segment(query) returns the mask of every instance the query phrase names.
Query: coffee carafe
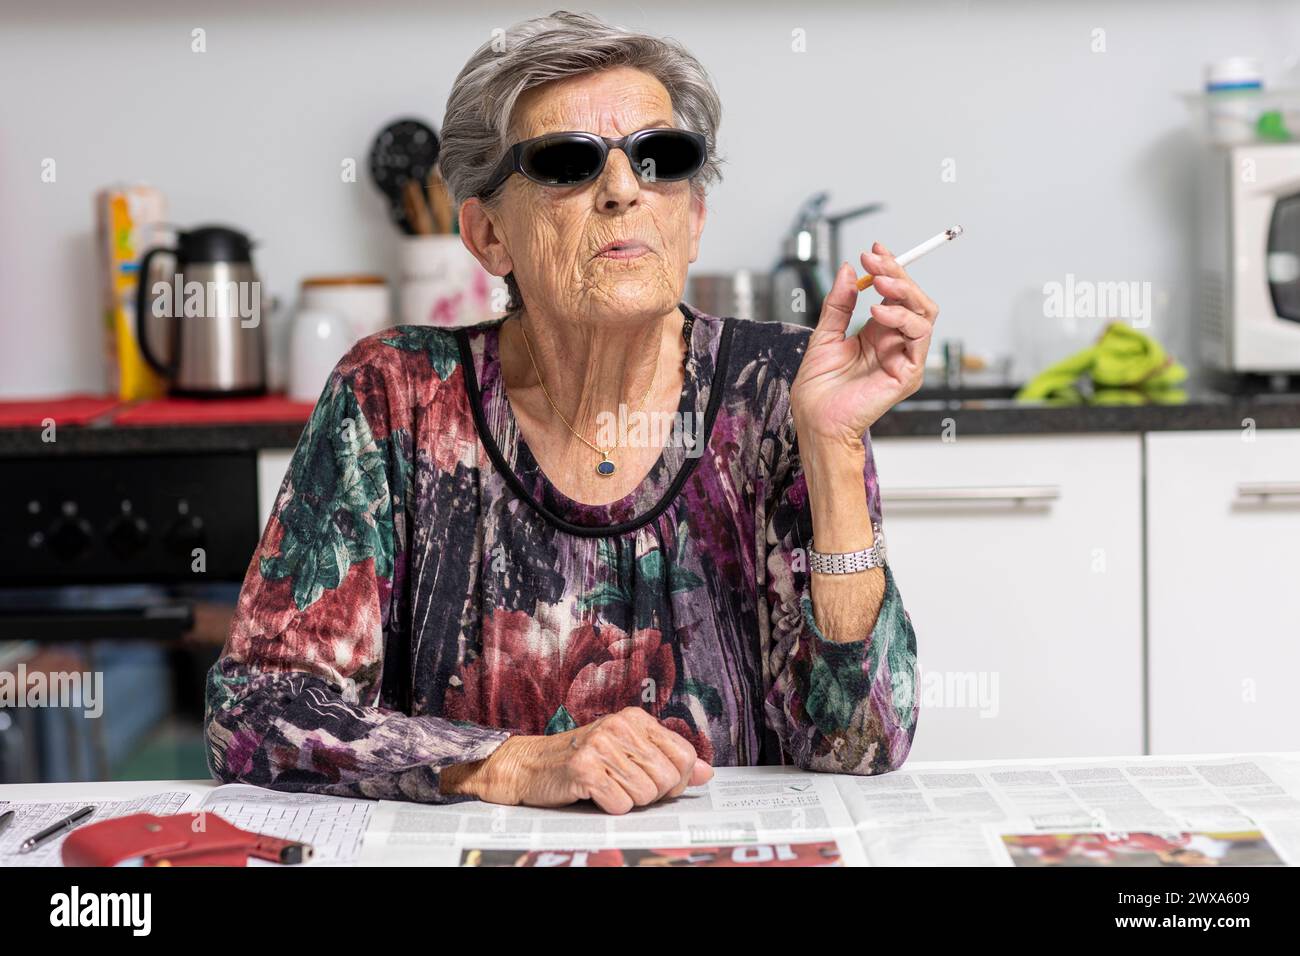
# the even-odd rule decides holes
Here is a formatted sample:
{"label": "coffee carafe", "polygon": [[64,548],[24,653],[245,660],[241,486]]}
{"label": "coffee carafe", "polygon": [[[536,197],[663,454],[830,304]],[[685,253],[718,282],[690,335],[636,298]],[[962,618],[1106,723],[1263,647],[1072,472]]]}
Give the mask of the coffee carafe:
{"label": "coffee carafe", "polygon": [[[178,233],[176,248],[151,248],[140,261],[136,316],[137,336],[145,360],[168,380],[172,395],[207,397],[262,394],[266,389],[266,335],[261,323],[264,299],[251,259],[252,241],[234,228],[212,225]],[[149,336],[150,315],[167,320],[169,346],[161,352],[154,349]],[[150,282],[152,260],[159,255],[172,255],[176,261],[172,276]]]}

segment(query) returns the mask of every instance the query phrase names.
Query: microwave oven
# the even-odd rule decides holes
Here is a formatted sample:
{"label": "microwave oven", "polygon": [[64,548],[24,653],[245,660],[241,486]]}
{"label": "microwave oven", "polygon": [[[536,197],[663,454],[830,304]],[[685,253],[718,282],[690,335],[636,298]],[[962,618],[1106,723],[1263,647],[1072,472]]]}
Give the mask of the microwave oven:
{"label": "microwave oven", "polygon": [[1286,374],[1300,372],[1300,143],[1255,143],[1207,148],[1202,155],[1199,176],[1199,336],[1202,359],[1212,368],[1234,373]]}

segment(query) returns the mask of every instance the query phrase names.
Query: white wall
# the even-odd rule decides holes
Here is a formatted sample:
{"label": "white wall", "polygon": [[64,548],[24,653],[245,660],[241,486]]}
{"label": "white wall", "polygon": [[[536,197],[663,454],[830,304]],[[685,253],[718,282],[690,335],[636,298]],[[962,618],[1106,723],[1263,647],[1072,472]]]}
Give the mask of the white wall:
{"label": "white wall", "polygon": [[[1146,280],[1172,292],[1166,341],[1190,361],[1190,132],[1176,91],[1196,88],[1205,59],[1242,52],[1260,56],[1274,76],[1300,48],[1300,4],[1249,2],[1112,3],[814,2],[759,8],[755,3],[660,0],[654,4],[598,4],[588,7],[610,20],[681,38],[713,72],[724,101],[725,182],[714,192],[700,270],[769,265],[798,204],[814,189],[829,188],[839,206],[884,198],[890,211],[857,224],[845,235],[851,248],[879,237],[899,250],[955,221],[969,230],[961,245],[913,268],[943,309],[942,334],[963,338],[968,351],[1001,352],[1013,349],[1016,315],[1048,280]],[[90,237],[92,193],[104,183],[148,181],[167,192],[176,222],[227,221],[258,237],[257,263],[272,290],[291,294],[304,274],[335,270],[392,270],[395,237],[370,182],[340,183],[340,161],[349,156],[363,163],[374,131],[397,114],[420,113],[440,125],[447,88],[465,58],[492,30],[559,5],[493,4],[491,14],[468,6],[394,0],[204,4],[60,0],[23,4],[0,1],[0,395],[44,394],[103,386],[98,280]],[[188,52],[193,27],[207,29],[208,53]],[[808,53],[792,54],[789,37],[796,27],[807,30]],[[40,182],[41,160],[57,159],[58,183]],[[1090,52],[1095,27],[1106,30],[1106,53]],[[941,182],[941,162],[956,160],[957,182]]]}

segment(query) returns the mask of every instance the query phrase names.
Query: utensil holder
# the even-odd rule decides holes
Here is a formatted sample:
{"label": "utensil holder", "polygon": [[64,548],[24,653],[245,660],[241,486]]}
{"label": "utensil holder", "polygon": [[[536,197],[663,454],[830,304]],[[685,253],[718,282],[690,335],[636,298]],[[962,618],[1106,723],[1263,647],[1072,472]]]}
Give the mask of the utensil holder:
{"label": "utensil holder", "polygon": [[400,313],[403,324],[449,326],[473,325],[502,315],[507,298],[505,281],[486,272],[464,245],[459,235],[422,235],[405,237],[400,248],[401,283],[400,288]]}

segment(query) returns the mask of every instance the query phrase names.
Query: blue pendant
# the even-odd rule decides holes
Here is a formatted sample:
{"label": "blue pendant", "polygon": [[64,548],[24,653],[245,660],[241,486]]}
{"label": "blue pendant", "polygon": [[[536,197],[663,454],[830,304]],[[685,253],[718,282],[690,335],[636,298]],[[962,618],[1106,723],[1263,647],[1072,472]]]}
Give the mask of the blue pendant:
{"label": "blue pendant", "polygon": [[610,476],[614,474],[616,469],[614,463],[606,458],[596,465],[596,469],[597,473],[603,476]]}

